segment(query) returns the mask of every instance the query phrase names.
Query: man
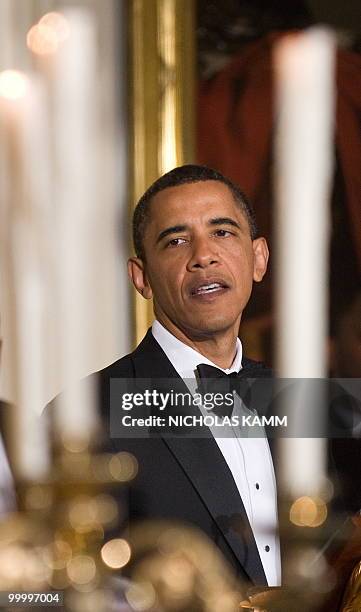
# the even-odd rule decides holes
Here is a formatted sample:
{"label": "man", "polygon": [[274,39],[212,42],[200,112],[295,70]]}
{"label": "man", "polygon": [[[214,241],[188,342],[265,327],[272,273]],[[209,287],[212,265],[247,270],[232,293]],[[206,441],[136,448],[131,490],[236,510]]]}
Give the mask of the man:
{"label": "man", "polygon": [[[141,198],[134,213],[133,233],[136,256],[129,259],[128,266],[130,277],[137,291],[145,298],[154,300],[155,321],[144,339],[134,352],[111,365],[100,373],[104,417],[109,422],[109,380],[119,378],[170,378],[184,386],[181,379],[198,380],[203,366],[210,366],[225,374],[238,373],[241,377],[270,375],[266,368],[243,357],[238,332],[243,311],[251,295],[253,281],[260,282],[267,269],[268,251],[265,239],[258,236],[252,209],[239,188],[217,172],[203,166],[188,165],[175,169],[158,179]],[[235,435],[220,439],[211,435],[207,438],[162,437],[140,440],[110,439],[111,451],[130,450],[139,461],[139,475],[130,493],[129,510],[131,517],[176,519],[197,525],[214,541],[243,580],[258,585],[276,585],[280,583],[280,559],[278,538],[276,534],[277,518],[276,487],[271,454],[266,437],[245,440]]]}

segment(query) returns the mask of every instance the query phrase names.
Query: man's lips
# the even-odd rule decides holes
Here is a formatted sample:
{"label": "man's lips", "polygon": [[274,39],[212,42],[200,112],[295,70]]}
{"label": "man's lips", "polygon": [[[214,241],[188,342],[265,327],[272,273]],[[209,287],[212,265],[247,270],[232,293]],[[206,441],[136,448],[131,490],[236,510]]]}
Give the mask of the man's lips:
{"label": "man's lips", "polygon": [[204,279],[191,286],[189,291],[191,298],[197,298],[212,297],[218,295],[227,291],[230,287],[228,283],[222,279],[213,278],[209,279]]}

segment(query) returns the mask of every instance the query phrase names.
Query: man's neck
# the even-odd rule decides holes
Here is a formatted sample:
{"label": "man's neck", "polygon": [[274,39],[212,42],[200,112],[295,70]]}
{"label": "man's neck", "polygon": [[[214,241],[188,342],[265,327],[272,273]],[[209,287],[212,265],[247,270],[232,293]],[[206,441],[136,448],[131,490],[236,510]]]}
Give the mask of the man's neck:
{"label": "man's neck", "polygon": [[218,340],[214,338],[208,341],[194,342],[193,348],[222,369],[227,369],[231,367],[236,355],[236,337],[232,336],[232,338],[221,338]]}
{"label": "man's neck", "polygon": [[173,325],[160,320],[159,322],[173,335],[179,340],[192,348],[222,369],[226,369],[230,368],[236,356],[237,344],[237,334],[235,330],[228,330],[212,334],[194,334],[190,332],[186,332]]}

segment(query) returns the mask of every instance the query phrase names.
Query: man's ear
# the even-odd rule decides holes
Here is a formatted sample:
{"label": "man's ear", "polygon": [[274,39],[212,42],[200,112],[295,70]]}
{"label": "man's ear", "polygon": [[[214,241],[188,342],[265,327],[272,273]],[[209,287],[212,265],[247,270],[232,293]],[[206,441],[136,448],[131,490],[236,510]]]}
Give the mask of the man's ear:
{"label": "man's ear", "polygon": [[128,261],[128,274],[136,290],[146,299],[150,299],[154,296],[147,277],[145,267],[143,260],[137,257],[131,257]]}
{"label": "man's ear", "polygon": [[253,241],[254,262],[253,279],[254,281],[259,282],[263,279],[264,274],[266,273],[269,256],[269,252],[267,243],[265,238],[261,237],[254,240]]}

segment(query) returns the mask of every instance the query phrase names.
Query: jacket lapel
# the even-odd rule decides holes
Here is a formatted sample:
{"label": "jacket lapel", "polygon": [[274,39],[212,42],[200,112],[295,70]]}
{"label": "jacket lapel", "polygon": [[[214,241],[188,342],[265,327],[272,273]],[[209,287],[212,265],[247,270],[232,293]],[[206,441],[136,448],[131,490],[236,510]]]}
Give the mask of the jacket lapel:
{"label": "jacket lapel", "polygon": [[[162,438],[186,474],[202,500],[216,524],[218,529],[228,543],[243,569],[252,582],[256,584],[265,584],[266,579],[252,530],[242,501],[229,468],[218,446],[213,437],[209,438],[181,437],[174,436]],[[132,355],[136,378],[174,378],[175,387],[183,390],[188,390],[169,360],[149,330],[144,339]],[[218,534],[215,533],[215,542]]]}
{"label": "jacket lapel", "polygon": [[179,375],[160,346],[156,341],[153,336],[150,328],[142,341],[131,355],[134,366],[135,374],[136,377],[145,379],[150,378],[179,378]]}

